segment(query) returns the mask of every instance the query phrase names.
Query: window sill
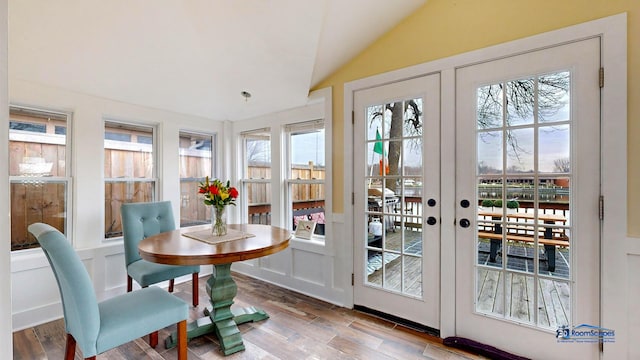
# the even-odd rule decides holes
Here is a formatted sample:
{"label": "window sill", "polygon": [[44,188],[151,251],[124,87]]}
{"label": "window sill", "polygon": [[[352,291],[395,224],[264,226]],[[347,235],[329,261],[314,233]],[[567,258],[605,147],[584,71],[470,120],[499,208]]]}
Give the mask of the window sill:
{"label": "window sill", "polygon": [[292,249],[301,250],[314,253],[321,254],[326,254],[325,236],[315,236],[310,239],[306,239],[296,238],[293,234],[290,241],[290,246]]}

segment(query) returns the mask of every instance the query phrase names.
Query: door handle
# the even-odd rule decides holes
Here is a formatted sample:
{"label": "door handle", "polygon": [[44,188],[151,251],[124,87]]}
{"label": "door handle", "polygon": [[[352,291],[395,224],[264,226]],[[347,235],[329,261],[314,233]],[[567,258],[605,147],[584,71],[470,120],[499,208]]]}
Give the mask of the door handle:
{"label": "door handle", "polygon": [[437,223],[437,219],[435,217],[431,216],[429,218],[428,216],[427,223],[429,225],[435,225]]}
{"label": "door handle", "polygon": [[460,226],[464,228],[468,228],[470,225],[470,221],[468,219],[464,218],[462,219],[461,219],[459,223],[460,223]]}

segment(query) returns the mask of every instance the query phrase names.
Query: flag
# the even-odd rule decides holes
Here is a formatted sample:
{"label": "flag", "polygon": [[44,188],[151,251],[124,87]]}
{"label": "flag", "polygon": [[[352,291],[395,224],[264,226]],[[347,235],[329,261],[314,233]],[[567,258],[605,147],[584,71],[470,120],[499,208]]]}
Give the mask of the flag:
{"label": "flag", "polygon": [[381,136],[378,129],[376,129],[376,142],[373,149],[374,153],[377,153],[381,155],[381,158],[379,162],[379,172],[381,176],[389,173],[389,169],[388,160],[384,157],[386,157],[386,151],[384,151],[384,147]]}
{"label": "flag", "polygon": [[381,140],[381,136],[378,129],[376,129],[376,142],[373,149],[374,153],[379,153],[377,154],[384,155],[383,142],[379,140]]}

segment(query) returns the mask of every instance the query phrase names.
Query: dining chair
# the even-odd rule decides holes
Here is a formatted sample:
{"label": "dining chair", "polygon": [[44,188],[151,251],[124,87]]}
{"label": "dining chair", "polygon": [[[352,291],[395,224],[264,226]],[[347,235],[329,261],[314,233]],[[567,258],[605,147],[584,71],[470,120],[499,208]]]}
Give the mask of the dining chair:
{"label": "dining chair", "polygon": [[127,292],[132,291],[132,278],[143,288],[160,282],[169,280],[169,292],[173,292],[175,278],[185,275],[192,274],[192,300],[194,308],[198,306],[198,274],[201,266],[183,266],[160,264],[142,259],[138,251],[138,243],[145,238],[163,232],[175,230],[175,223],[170,200],[161,202],[129,203],[121,205],[121,214],[127,277]]}
{"label": "dining chair", "polygon": [[98,303],[90,277],[81,260],[63,234],[52,226],[42,223],[33,223],[28,228],[29,232],[34,235],[41,246],[50,264],[56,279],[62,299],[66,336],[65,360],[74,360],[76,345],[78,345],[85,359],[95,359],[96,355],[149,334],[152,348],[157,345],[158,330],[177,323],[178,335],[178,359],[187,359],[187,343],[186,324],[189,308],[187,303],[157,287],[152,287],[114,297]]}

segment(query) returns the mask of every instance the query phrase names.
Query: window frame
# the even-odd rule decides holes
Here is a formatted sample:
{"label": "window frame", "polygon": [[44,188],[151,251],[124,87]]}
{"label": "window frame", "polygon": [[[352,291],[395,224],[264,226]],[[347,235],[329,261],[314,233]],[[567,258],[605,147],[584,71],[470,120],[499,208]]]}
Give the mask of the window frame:
{"label": "window frame", "polygon": [[[199,131],[180,129],[178,132],[178,142],[180,142],[181,137],[186,136],[196,136],[209,138],[211,141],[210,174],[207,175],[211,178],[216,178],[218,173],[217,166],[217,134]],[[205,177],[193,177],[183,178],[180,173],[181,165],[181,160],[183,148],[181,148],[179,143],[178,150],[179,153],[178,158],[178,167],[180,188],[182,188],[182,183],[184,179],[189,179],[193,181],[201,182],[205,181]],[[182,192],[178,194],[180,202],[180,211],[182,211],[183,205],[185,202],[194,201],[200,201],[203,200],[199,197],[197,192],[193,192],[194,199],[184,199]],[[183,227],[189,227],[198,225],[199,224],[182,225],[182,215],[179,219],[181,229]],[[209,216],[205,221],[210,224],[211,222],[211,217]]]}
{"label": "window frame", "polygon": [[[251,184],[267,184],[272,186],[273,172],[269,178],[252,178],[248,177],[248,172],[249,162],[247,156],[247,141],[252,137],[256,139],[260,137],[268,137],[269,143],[269,164],[273,167],[273,160],[272,141],[273,141],[270,127],[266,127],[242,132],[240,136],[242,163],[241,177],[239,182],[241,186],[241,195],[240,204],[242,204],[240,214],[242,224],[243,223],[249,223],[249,209],[248,186]],[[273,196],[269,204],[270,208],[270,216],[267,220],[267,224],[272,224],[273,204],[274,199]]]}
{"label": "window frame", "polygon": [[[103,220],[103,241],[122,240],[122,235],[107,237],[106,228],[106,184],[123,182],[128,183],[152,183],[153,189],[151,192],[152,198],[148,201],[158,201],[159,197],[159,182],[160,184],[158,164],[160,164],[160,158],[158,152],[158,125],[139,122],[119,120],[112,118],[103,118],[103,161],[106,162],[105,151],[106,150],[105,141],[118,141],[116,140],[110,140],[105,138],[106,132],[108,124],[115,128],[119,126],[130,131],[135,131],[135,129],[147,129],[151,130],[152,138],[151,150],[152,154],[151,159],[152,163],[151,178],[127,177],[120,177],[114,178],[108,177],[104,174],[103,188],[105,189],[105,204]],[[150,144],[135,142],[141,146],[147,146]],[[132,143],[130,140],[128,143]]]}
{"label": "window frame", "polygon": [[[64,199],[65,203],[63,228],[63,232],[68,240],[73,244],[73,231],[72,227],[73,221],[72,217],[73,213],[72,209],[73,193],[73,168],[72,164],[73,142],[73,112],[62,111],[44,107],[10,104],[9,107],[9,120],[6,125],[11,123],[12,111],[26,112],[27,114],[48,115],[55,115],[62,116],[66,119],[65,123],[66,131],[65,135],[56,134],[54,125],[54,133],[47,133],[33,132],[35,136],[40,136],[44,137],[48,135],[64,136],[64,144],[65,154],[64,158],[65,164],[65,171],[64,176],[41,176],[37,177],[20,175],[9,175],[9,186],[15,183],[20,183],[33,182],[35,177],[38,182],[55,184],[58,183],[64,183],[65,189],[65,195]],[[40,245],[23,249],[11,249],[11,253],[25,253],[31,251],[39,251]],[[8,129],[9,135],[8,144],[16,140],[11,140],[11,130]],[[18,132],[24,130],[14,130]]]}
{"label": "window frame", "polygon": [[[321,179],[296,179],[292,178],[292,157],[293,153],[292,144],[292,136],[296,133],[310,133],[320,129],[324,130],[325,141],[326,143],[326,131],[324,119],[296,122],[283,125],[283,135],[285,139],[286,155],[284,166],[284,183],[285,219],[291,219],[291,221],[287,221],[286,228],[294,232],[293,223],[293,214],[294,210],[293,197],[293,185],[322,185],[325,193],[324,205],[325,221],[325,232],[326,230],[326,198],[327,194],[326,189],[326,146],[321,150],[324,152],[325,164],[325,178]],[[326,233],[323,235],[313,234],[311,240],[324,241]]]}

